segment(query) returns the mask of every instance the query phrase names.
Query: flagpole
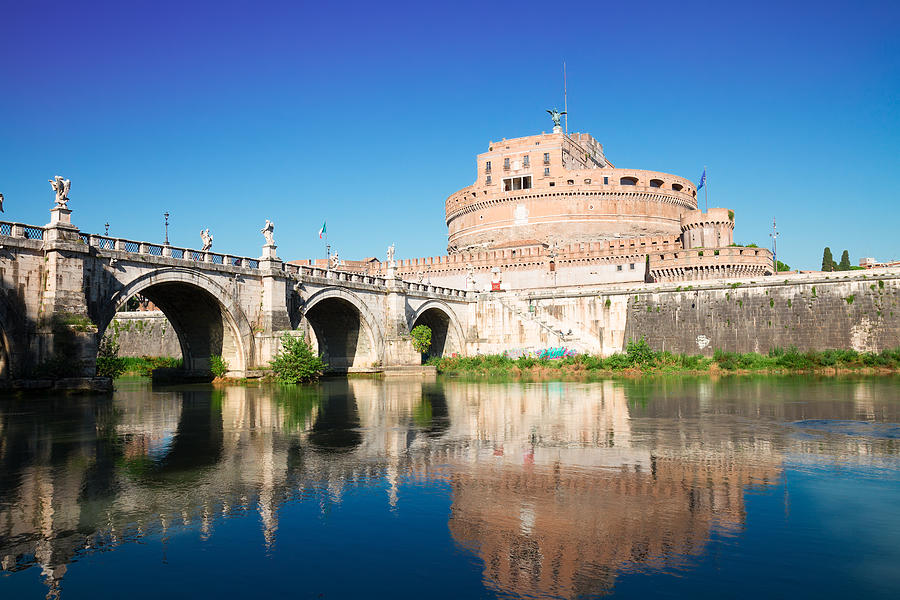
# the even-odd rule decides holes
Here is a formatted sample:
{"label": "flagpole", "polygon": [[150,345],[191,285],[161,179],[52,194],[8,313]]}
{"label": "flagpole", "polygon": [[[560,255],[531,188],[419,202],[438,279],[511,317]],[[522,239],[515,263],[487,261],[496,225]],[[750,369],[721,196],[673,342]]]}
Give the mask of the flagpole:
{"label": "flagpole", "polygon": [[564,60],[564,107],[565,125],[565,129],[566,135],[568,132],[568,124],[567,103],[567,87],[566,68],[566,64]]}
{"label": "flagpole", "polygon": [[704,166],[704,172],[706,175],[706,177],[704,181],[705,193],[705,211],[708,216],[708,177],[707,168],[708,167]]}

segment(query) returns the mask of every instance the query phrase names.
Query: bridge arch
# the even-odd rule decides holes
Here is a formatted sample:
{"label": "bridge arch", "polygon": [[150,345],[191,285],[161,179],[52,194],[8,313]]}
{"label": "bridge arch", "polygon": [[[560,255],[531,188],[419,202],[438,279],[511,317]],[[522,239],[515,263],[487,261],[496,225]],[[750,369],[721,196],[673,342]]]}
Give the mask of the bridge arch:
{"label": "bridge arch", "polygon": [[329,370],[341,372],[371,367],[377,362],[383,362],[384,354],[384,336],[377,317],[373,312],[356,294],[341,288],[331,287],[316,291],[301,303],[301,316],[299,328],[307,332],[314,347],[329,366]]}
{"label": "bridge arch", "polygon": [[426,357],[438,356],[447,356],[454,353],[465,354],[464,334],[458,318],[452,308],[444,302],[437,300],[429,300],[418,307],[408,323],[410,331],[418,325],[426,325],[432,330],[432,342],[431,349],[426,353]]}
{"label": "bridge arch", "polygon": [[227,290],[211,278],[195,270],[173,267],[146,273],[134,279],[116,291],[102,306],[98,323],[98,339],[102,337],[119,307],[136,294],[140,294],[155,304],[166,316],[177,335],[182,351],[185,369],[191,371],[209,371],[211,355],[220,355],[228,364],[230,373],[243,373],[249,368],[253,349],[252,329],[243,311],[238,304],[234,291]]}

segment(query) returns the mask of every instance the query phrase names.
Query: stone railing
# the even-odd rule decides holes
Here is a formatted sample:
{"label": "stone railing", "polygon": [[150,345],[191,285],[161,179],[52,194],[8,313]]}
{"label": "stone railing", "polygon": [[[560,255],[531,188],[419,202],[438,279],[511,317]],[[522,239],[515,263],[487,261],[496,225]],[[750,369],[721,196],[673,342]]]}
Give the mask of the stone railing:
{"label": "stone railing", "polygon": [[345,271],[327,269],[325,268],[285,263],[284,268],[286,272],[300,276],[332,280],[337,282],[358,283],[386,287],[387,283],[386,278],[380,276],[363,274]]}
{"label": "stone railing", "polygon": [[418,292],[423,293],[430,293],[449,296],[460,297],[466,297],[466,291],[458,289],[423,283],[408,282],[404,280],[403,285],[407,293],[414,293]]}
{"label": "stone railing", "polygon": [[87,245],[105,251],[114,251],[149,256],[178,259],[187,261],[212,264],[255,269],[259,268],[259,259],[185,248],[118,238],[114,238],[93,234],[80,234],[82,241]]}
{"label": "stone railing", "polygon": [[37,227],[14,222],[10,222],[0,221],[0,236],[4,236],[23,239],[39,240],[43,240],[44,234],[44,227]]}

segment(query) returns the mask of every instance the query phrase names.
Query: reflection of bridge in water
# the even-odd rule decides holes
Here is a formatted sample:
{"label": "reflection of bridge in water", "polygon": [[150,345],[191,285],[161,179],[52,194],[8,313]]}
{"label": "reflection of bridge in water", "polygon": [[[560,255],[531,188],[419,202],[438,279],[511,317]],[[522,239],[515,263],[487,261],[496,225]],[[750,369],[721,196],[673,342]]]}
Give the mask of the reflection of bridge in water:
{"label": "reflection of bridge in water", "polygon": [[503,385],[450,382],[443,385],[351,379],[272,395],[271,389],[241,387],[160,394],[143,387],[120,391],[111,399],[0,405],[0,558],[6,571],[38,566],[52,592],[57,589],[73,557],[91,549],[108,549],[145,534],[167,536],[172,528],[195,527],[202,537],[212,536],[220,519],[256,511],[265,546],[277,552],[279,507],[291,499],[316,501],[322,508],[340,503],[349,487],[384,485],[386,509],[403,502],[405,481],[448,481],[453,495],[449,529],[455,541],[482,559],[486,586],[508,593],[535,592],[569,597],[608,590],[622,569],[658,569],[683,566],[700,553],[713,533],[737,532],[744,526],[744,491],[778,480],[784,455],[827,452],[839,456],[897,453],[890,441],[870,438],[806,439],[782,428],[759,425],[819,417],[860,418],[887,411],[861,383],[839,400],[816,402],[803,390],[805,404],[766,400],[765,389],[731,382],[693,384],[616,382]]}

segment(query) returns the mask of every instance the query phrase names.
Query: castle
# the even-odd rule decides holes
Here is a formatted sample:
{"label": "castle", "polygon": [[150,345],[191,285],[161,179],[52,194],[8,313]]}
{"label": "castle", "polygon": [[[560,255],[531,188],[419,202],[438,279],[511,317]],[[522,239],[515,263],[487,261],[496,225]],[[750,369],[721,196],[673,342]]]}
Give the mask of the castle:
{"label": "castle", "polygon": [[[488,151],[476,157],[476,182],[450,195],[445,202],[448,244],[446,256],[397,260],[396,275],[404,279],[457,288],[481,290],[507,290],[640,282],[674,282],[771,275],[774,271],[773,254],[767,249],[733,245],[734,211],[721,208],[699,211],[695,184],[681,177],[656,171],[616,168],[605,156],[603,146],[588,133],[565,133],[557,125],[552,132],[489,143]],[[362,261],[342,261],[337,269],[384,274],[387,265],[373,258]]]}

